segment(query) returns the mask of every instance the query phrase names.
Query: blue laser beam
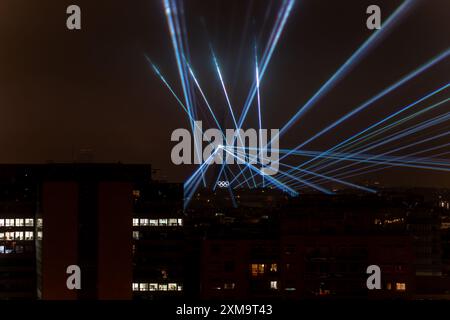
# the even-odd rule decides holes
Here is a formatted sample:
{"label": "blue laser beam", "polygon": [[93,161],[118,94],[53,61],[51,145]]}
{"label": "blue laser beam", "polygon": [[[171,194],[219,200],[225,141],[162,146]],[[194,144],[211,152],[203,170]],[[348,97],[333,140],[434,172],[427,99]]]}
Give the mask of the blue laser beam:
{"label": "blue laser beam", "polygon": [[[403,84],[411,79],[415,77],[437,63],[441,61],[450,55],[450,48],[439,55],[423,65],[398,81],[394,84],[388,87],[361,105],[337,120],[330,125],[323,129],[318,133],[314,135],[302,143],[296,146],[293,150],[299,149],[317,138],[326,132],[334,128],[354,115],[359,112],[363,110],[373,103]],[[289,156],[289,153],[282,156],[279,160],[280,161]],[[299,167],[303,167],[302,163]],[[277,138],[275,137],[271,141]]]}
{"label": "blue laser beam", "polygon": [[[351,178],[356,176],[370,173],[375,172],[382,170],[385,170],[389,168],[394,167],[393,165],[390,165],[386,166],[381,167],[383,168],[378,168],[361,172],[354,174],[348,174],[354,172],[363,170],[362,168],[356,169],[349,172],[344,173],[339,176],[344,175],[346,175],[342,178]],[[435,155],[437,158],[437,156],[448,155],[450,152],[450,151],[446,151]],[[363,169],[367,169],[370,167],[374,167],[379,165],[373,165],[365,168]],[[448,145],[440,146],[441,147],[450,146],[450,144],[446,144]]]}
{"label": "blue laser beam", "polygon": [[[404,137],[415,133],[425,129],[432,126],[439,124],[446,121],[450,118],[450,111],[444,116],[438,116],[417,125],[410,129],[403,130],[399,133],[392,134],[387,138],[379,140],[371,145],[356,153],[355,154],[361,153],[378,147],[388,143],[394,141],[398,140]],[[403,150],[419,144],[433,140],[450,134],[450,132],[444,132],[444,133],[434,136],[430,138],[409,144],[400,147],[385,153],[373,157],[375,158]],[[353,166],[355,164],[350,164],[327,172],[325,173],[327,174]],[[360,160],[360,162],[367,162],[371,160],[370,158],[366,160]],[[417,166],[413,166],[416,168],[429,168],[425,166],[421,167]],[[406,165],[399,164],[399,166],[404,166]]]}
{"label": "blue laser beam", "polygon": [[[227,188],[230,195],[230,197],[232,201],[233,207],[236,208],[237,208],[237,205],[233,191],[230,185],[229,184]],[[225,170],[224,173],[227,181],[229,181],[228,176]]]}
{"label": "blue laser beam", "polygon": [[[235,116],[233,110],[227,91],[222,75],[217,59],[211,44],[210,45],[210,49],[216,69],[219,79],[221,83],[224,94],[226,98],[227,104],[231,115],[235,126],[237,129],[237,124]],[[251,179],[252,179],[255,186],[256,186],[254,179],[253,173],[251,171]],[[241,144],[243,144],[240,136],[239,134]],[[239,165],[239,169],[242,171],[242,170]],[[250,188],[250,186],[248,183],[248,187]]]}
{"label": "blue laser beam", "polygon": [[[304,156],[309,157],[318,157],[322,158],[352,161],[365,160],[376,155],[372,154],[357,154],[341,152],[337,152],[325,154],[323,154],[323,151],[315,151],[303,150],[301,151],[293,151],[292,155]],[[430,161],[426,159],[420,158],[421,164],[439,165],[450,166],[450,162],[443,159],[438,159],[441,161]],[[398,161],[398,157],[392,156],[379,156],[380,161]],[[274,149],[272,150],[281,153],[286,153],[292,151],[289,149]],[[418,162],[419,160],[415,158],[408,158],[408,162]],[[255,149],[260,150],[257,148],[249,148],[235,147],[232,148],[247,149]],[[279,163],[283,165],[283,163]]]}
{"label": "blue laser beam", "polygon": [[[379,129],[369,134],[364,136],[367,132],[391,119],[433,96],[441,92],[449,87],[450,83],[447,84],[428,94],[402,108],[398,111],[388,116],[363,130],[350,137],[329,149],[323,152],[325,154],[333,151],[338,149],[343,146],[349,147],[359,141],[361,142],[366,140],[371,137],[373,137],[387,130],[424,113],[433,109],[449,101],[450,99],[448,98],[441,101],[415,113],[405,118],[399,120],[389,125]],[[306,162],[301,165],[303,167],[317,159],[318,158],[313,158]]]}
{"label": "blue laser beam", "polygon": [[[258,81],[261,82],[277,45],[283,31],[285,27],[287,21],[292,11],[295,0],[288,1],[284,1],[278,15],[277,20],[273,29],[261,60],[262,60],[260,74]],[[240,129],[244,122],[257,91],[256,84],[256,80],[252,85],[248,96],[244,105],[243,110],[239,119],[239,126],[236,128]]]}
{"label": "blue laser beam", "polygon": [[[274,178],[270,176],[267,176],[267,179],[274,183],[279,189],[283,191],[288,192],[292,195],[298,195],[298,193],[294,190],[288,186],[282,183],[281,183]],[[224,148],[225,151],[237,159],[240,160],[245,163],[246,166],[250,169],[254,171],[258,174],[261,175],[265,175],[261,171],[251,164],[245,161],[245,160]]]}
{"label": "blue laser beam", "polygon": [[[378,167],[381,165],[380,163],[368,166],[362,168],[358,168],[338,174],[336,177],[339,177],[344,179],[353,177],[359,175],[365,174],[378,171],[387,169],[388,168],[394,167],[394,165],[383,165],[381,166],[383,167],[374,169],[361,172],[362,173],[352,174],[352,173],[368,169],[374,167]],[[402,158],[406,158],[411,156],[414,155],[414,156],[420,154],[432,151],[449,146],[450,146],[450,142],[446,144],[437,146],[423,150],[411,153],[404,156],[399,157]],[[449,151],[445,151],[447,152],[440,153],[433,156],[433,158],[439,156],[444,155],[450,153]],[[406,162],[410,161],[413,162],[413,160],[409,160]],[[315,182],[320,184],[320,181]],[[427,158],[420,158],[423,159],[429,159]]]}
{"label": "blue laser beam", "polygon": [[[356,138],[362,134],[393,117],[423,101],[436,93],[437,93],[448,87],[450,85],[447,85],[425,96],[411,104],[402,109],[394,114],[389,116],[357,134],[345,140],[333,147],[322,153],[327,154],[335,150],[344,145],[348,148],[358,142],[361,143],[390,129],[404,122],[412,119],[424,113],[442,105],[448,102],[450,98],[444,99],[437,103],[427,107],[409,116],[396,121],[391,124],[381,128],[369,134],[352,141],[351,140]],[[301,164],[300,167],[304,167],[307,163],[308,164],[322,156],[321,154]],[[321,170],[331,165],[336,164],[337,161],[333,161],[320,167],[315,170]],[[316,168],[318,165],[313,165],[308,167],[308,169]],[[352,153],[353,156],[358,153]],[[392,137],[393,135],[387,136]],[[400,132],[404,132],[404,130]]]}
{"label": "blue laser beam", "polygon": [[[190,87],[188,84],[188,78],[186,74],[185,66],[181,57],[187,56],[183,53],[183,48],[182,41],[176,36],[181,33],[179,30],[179,25],[176,20],[172,15],[176,12],[176,4],[171,5],[171,2],[168,0],[164,0],[163,5],[164,3],[165,12],[173,47],[183,92],[185,99],[185,104],[191,119],[191,123],[190,123],[192,132],[194,133],[194,123],[192,120],[194,117],[192,112],[192,108],[190,99],[191,95],[190,91],[188,91]],[[198,158],[200,159],[200,152],[198,146],[194,147]],[[202,171],[203,182],[206,187],[206,182]],[[172,6],[175,8],[173,10]]]}
{"label": "blue laser beam", "polygon": [[[445,132],[419,141],[418,141],[405,145],[383,153],[379,155],[375,155],[371,160],[371,158],[364,160],[359,161],[364,162],[371,163],[372,160],[382,156],[396,152],[406,149],[434,140],[450,135],[450,132]],[[398,166],[403,167],[408,167],[422,169],[450,171],[450,169],[439,167],[420,165],[409,163],[410,160],[407,160],[406,163],[391,163],[393,162],[377,163],[378,164],[386,164]],[[330,170],[325,173],[323,173],[328,175],[335,172],[340,171],[354,165],[350,164],[336,169]],[[398,157],[402,159],[402,156]],[[434,149],[430,149],[430,151]]]}
{"label": "blue laser beam", "polygon": [[318,102],[318,100],[322,97],[331,89],[376,45],[396,23],[398,23],[412,5],[413,1],[407,0],[402,3],[386,21],[381,29],[371,35],[345,62],[320,88],[291,118],[280,130],[279,134],[282,135],[307,111]]}
{"label": "blue laser beam", "polygon": [[[368,192],[372,193],[376,193],[376,190],[368,188],[349,182],[336,178],[328,176],[327,176],[314,172],[303,169],[298,169],[298,171],[304,172],[308,174],[316,176],[332,181],[349,186],[355,188]],[[279,164],[283,166],[291,169],[295,169],[295,167],[282,163]]]}
{"label": "blue laser beam", "polygon": [[[339,179],[319,174],[320,173],[311,172],[307,170],[299,169],[300,171],[309,173],[309,174],[317,176],[336,182],[362,190],[366,191],[367,192],[376,193],[376,191],[372,189],[361,186]],[[305,180],[302,180],[297,177],[293,177],[297,181],[303,184],[325,193],[328,194],[334,194],[328,190],[321,187],[316,184],[309,182]],[[288,168],[292,169],[295,167],[285,164],[281,163],[280,165],[284,166]],[[285,172],[280,172],[281,176],[285,174]],[[287,176],[292,177],[291,175],[287,174]],[[237,151],[238,153],[242,153],[243,152]],[[237,188],[241,185],[239,185],[235,187]]]}
{"label": "blue laser beam", "polygon": [[220,130],[221,131],[223,136],[223,130],[220,124],[217,119],[215,114],[208,101],[196,77],[190,65],[190,64],[187,63],[188,69],[191,76],[205,103],[211,115],[217,126]]}

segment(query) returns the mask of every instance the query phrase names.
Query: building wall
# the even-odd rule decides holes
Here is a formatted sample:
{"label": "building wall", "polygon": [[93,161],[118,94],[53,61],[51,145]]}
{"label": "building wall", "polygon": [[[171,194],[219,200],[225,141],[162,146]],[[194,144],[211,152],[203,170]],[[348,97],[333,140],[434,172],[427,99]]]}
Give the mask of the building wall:
{"label": "building wall", "polygon": [[132,184],[124,182],[99,182],[98,205],[98,224],[99,228],[98,233],[98,266],[97,273],[98,299],[132,299],[132,229],[132,202],[131,198],[132,190]]}
{"label": "building wall", "polygon": [[[203,241],[202,252],[201,284],[201,298],[206,299],[243,299],[254,298],[261,299],[338,298],[410,298],[414,290],[414,276],[412,243],[409,236],[319,236],[283,236],[279,239],[268,240],[224,239],[208,239]],[[366,268],[373,263],[381,267],[382,290],[369,291],[366,286],[367,275]],[[386,283],[390,283],[389,289]]]}
{"label": "building wall", "polygon": [[42,255],[40,259],[41,263],[40,274],[40,298],[47,300],[72,300],[77,299],[77,291],[68,289],[66,285],[67,276],[66,272],[68,265],[78,265],[78,185],[74,182],[44,182],[42,190],[42,204],[43,236],[41,250]]}

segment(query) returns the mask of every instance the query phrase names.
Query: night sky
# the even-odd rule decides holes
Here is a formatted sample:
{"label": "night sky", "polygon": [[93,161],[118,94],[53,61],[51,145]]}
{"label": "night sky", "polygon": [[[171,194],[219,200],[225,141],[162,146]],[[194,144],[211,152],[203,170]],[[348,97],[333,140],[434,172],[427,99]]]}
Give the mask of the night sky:
{"label": "night sky", "polygon": [[[156,64],[181,98],[182,94],[172,46],[161,1],[155,0],[89,0],[1,0],[0,8],[0,163],[67,162],[77,160],[79,149],[92,149],[95,162],[150,163],[161,171],[160,175],[172,181],[181,181],[193,170],[194,166],[176,166],[171,163],[170,151],[174,144],[169,140],[173,129],[189,127],[186,115],[146,62],[145,53]],[[263,112],[263,128],[280,128],[373,32],[366,28],[366,7],[372,3],[381,6],[383,18],[387,18],[402,2],[397,0],[297,0],[261,85],[261,101]],[[368,55],[281,138],[281,148],[292,148],[416,68],[450,47],[450,0],[418,0],[411,10]],[[208,48],[209,39],[216,52],[235,110],[240,111],[250,88],[254,71],[253,46],[255,36],[262,48],[265,44],[282,1],[202,0],[186,0],[184,4],[192,65],[207,96],[217,113],[224,116],[228,128],[233,127]],[[307,146],[307,150],[322,151],[450,81],[450,59],[447,59],[393,92],[353,118]],[[355,179],[376,179],[387,185],[450,187],[450,173],[395,168]],[[66,27],[66,7],[71,4],[80,5],[82,12],[82,31],[69,31]],[[412,123],[445,113],[450,109],[447,104]],[[256,105],[251,109],[246,127],[257,127]],[[428,106],[450,95],[447,90],[419,106]],[[449,131],[448,122],[420,135]],[[420,147],[425,148],[450,142],[447,137]],[[413,137],[387,146],[385,150],[414,141]]]}

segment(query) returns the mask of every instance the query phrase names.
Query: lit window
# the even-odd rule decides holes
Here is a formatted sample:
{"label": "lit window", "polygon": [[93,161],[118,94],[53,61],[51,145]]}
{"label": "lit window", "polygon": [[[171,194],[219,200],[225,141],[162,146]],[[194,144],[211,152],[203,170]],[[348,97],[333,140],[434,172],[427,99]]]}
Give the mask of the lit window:
{"label": "lit window", "polygon": [[19,227],[23,227],[24,225],[24,219],[15,219],[15,226]]}
{"label": "lit window", "polygon": [[178,285],[178,291],[182,291],[183,288],[182,285]]}
{"label": "lit window", "polygon": [[264,274],[265,264],[252,264],[251,266],[251,270],[252,276],[256,276]]}
{"label": "lit window", "polygon": [[171,291],[177,291],[177,284],[175,283],[169,283],[168,286],[168,290]]}
{"label": "lit window", "polygon": [[278,290],[278,281],[270,281],[270,289],[274,290]]}
{"label": "lit window", "polygon": [[132,286],[132,290],[135,291],[139,291],[139,284],[137,283],[133,283]]}
{"label": "lit window", "polygon": [[5,220],[4,219],[0,219],[0,227],[4,227],[5,223]]}
{"label": "lit window", "polygon": [[6,232],[5,235],[5,240],[14,240],[14,232]]}
{"label": "lit window", "polygon": [[140,231],[133,231],[133,239],[138,240],[139,240],[139,235],[140,237],[139,232]]}
{"label": "lit window", "polygon": [[386,285],[386,289],[389,290],[393,289],[392,288],[392,284],[391,283],[387,283]]}
{"label": "lit window", "polygon": [[235,287],[235,283],[225,283],[224,285],[224,289],[227,290],[233,290]]}
{"label": "lit window", "polygon": [[139,198],[140,196],[140,190],[134,190],[133,189],[132,194],[134,198]]}
{"label": "lit window", "polygon": [[271,264],[270,267],[270,272],[277,272],[277,264]]}
{"label": "lit window", "polygon": [[41,231],[37,231],[37,240],[42,240],[43,236],[43,232]]}
{"label": "lit window", "polygon": [[149,291],[157,291],[158,289],[158,284],[156,283],[150,283],[149,286]]}
{"label": "lit window", "polygon": [[43,225],[43,219],[42,218],[38,218],[37,221],[37,227],[42,227]]}
{"label": "lit window", "polygon": [[33,240],[34,236],[33,232],[31,231],[26,231],[25,234],[25,240]]}
{"label": "lit window", "polygon": [[4,254],[5,252],[5,246],[0,246],[0,254]]}
{"label": "lit window", "polygon": [[150,219],[149,222],[150,226],[158,226],[158,220],[156,219]]}
{"label": "lit window", "polygon": [[0,233],[0,240],[4,240],[5,238],[5,234],[4,233]]}
{"label": "lit window", "polygon": [[34,226],[34,219],[30,218],[26,218],[28,219],[25,219],[25,226],[32,226],[30,227]]}
{"label": "lit window", "polygon": [[16,231],[15,234],[15,240],[23,240],[24,237],[24,233],[21,231]]}
{"label": "lit window", "polygon": [[140,219],[140,225],[143,226],[148,226],[149,221],[147,220],[149,219]]}
{"label": "lit window", "polygon": [[332,292],[328,289],[324,289],[320,288],[319,291],[319,295],[323,296],[328,295],[332,294],[330,293]]}
{"label": "lit window", "polygon": [[139,226],[139,219],[135,218],[133,218],[133,226]]}
{"label": "lit window", "polygon": [[285,288],[285,291],[296,291],[296,288],[292,287],[289,287]]}
{"label": "lit window", "polygon": [[183,219],[178,219],[178,225],[181,226],[183,225]]}
{"label": "lit window", "polygon": [[142,291],[148,291],[148,284],[146,283],[140,283],[139,286],[139,290]]}
{"label": "lit window", "polygon": [[159,219],[159,225],[162,226],[167,226],[168,222],[168,219]]}
{"label": "lit window", "polygon": [[178,223],[177,219],[169,219],[169,225],[172,226],[177,226],[178,224]]}
{"label": "lit window", "polygon": [[396,283],[396,290],[399,291],[405,291],[406,289],[406,283]]}
{"label": "lit window", "polygon": [[5,223],[6,227],[10,227],[14,226],[14,219],[5,219]]}
{"label": "lit window", "polygon": [[158,287],[159,291],[167,291],[168,287],[167,289],[167,284],[159,284]]}

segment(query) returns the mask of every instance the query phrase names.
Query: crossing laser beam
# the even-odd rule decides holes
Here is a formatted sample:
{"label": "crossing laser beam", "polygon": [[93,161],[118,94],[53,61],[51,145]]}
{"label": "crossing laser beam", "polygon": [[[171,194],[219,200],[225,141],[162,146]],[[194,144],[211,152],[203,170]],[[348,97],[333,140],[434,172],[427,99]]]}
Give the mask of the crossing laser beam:
{"label": "crossing laser beam", "polygon": [[395,24],[399,22],[412,5],[413,1],[411,0],[406,0],[388,18],[381,29],[371,35],[346,61],[320,88],[291,118],[280,130],[279,134],[282,135],[307,111],[317,103],[319,99],[323,96],[332,88],[378,43]]}

